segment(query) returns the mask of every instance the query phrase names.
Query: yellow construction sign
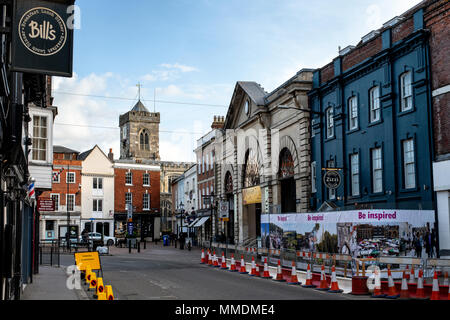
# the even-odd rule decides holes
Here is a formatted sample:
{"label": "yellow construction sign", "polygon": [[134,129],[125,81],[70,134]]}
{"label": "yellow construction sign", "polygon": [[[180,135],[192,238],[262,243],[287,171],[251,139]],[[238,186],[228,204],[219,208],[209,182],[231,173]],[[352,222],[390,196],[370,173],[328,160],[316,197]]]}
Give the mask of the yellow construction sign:
{"label": "yellow construction sign", "polygon": [[80,271],[86,271],[87,266],[89,266],[91,270],[101,270],[101,266],[98,252],[86,252],[82,253],[75,253],[75,261],[77,266]]}

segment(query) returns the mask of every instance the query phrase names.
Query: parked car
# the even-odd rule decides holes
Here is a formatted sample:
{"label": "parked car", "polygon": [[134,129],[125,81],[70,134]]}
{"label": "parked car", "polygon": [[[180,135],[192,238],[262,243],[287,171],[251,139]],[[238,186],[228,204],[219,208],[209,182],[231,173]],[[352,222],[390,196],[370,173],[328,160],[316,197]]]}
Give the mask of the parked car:
{"label": "parked car", "polygon": [[[87,238],[89,242],[96,241],[101,241],[102,237],[101,233],[94,232],[90,232],[87,234]],[[115,244],[116,242],[116,238],[111,236],[108,236],[104,235],[103,238],[103,245],[111,246]],[[83,243],[83,238],[81,235],[79,238],[81,243]]]}

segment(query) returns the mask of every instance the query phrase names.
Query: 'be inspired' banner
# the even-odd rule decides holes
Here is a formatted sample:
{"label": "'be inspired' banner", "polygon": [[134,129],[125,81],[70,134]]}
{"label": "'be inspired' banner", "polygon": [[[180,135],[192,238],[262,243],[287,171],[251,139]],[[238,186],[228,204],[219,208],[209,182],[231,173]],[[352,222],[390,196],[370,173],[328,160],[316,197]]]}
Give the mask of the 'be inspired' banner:
{"label": "'be inspired' banner", "polygon": [[361,210],[298,214],[273,214],[261,216],[262,247],[273,249],[286,249],[305,250],[346,254],[356,256],[399,255],[417,256],[417,251],[426,250],[424,245],[420,250],[415,245],[415,239],[420,238],[422,242],[429,234],[433,234],[435,215],[434,211],[428,210],[379,210]]}

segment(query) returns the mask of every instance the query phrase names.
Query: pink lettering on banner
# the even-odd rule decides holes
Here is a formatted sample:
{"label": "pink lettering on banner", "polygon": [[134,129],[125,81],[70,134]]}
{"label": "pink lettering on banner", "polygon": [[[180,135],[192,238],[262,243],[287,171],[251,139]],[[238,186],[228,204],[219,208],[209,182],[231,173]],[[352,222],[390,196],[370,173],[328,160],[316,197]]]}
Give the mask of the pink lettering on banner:
{"label": "pink lettering on banner", "polygon": [[308,215],[308,221],[311,221],[311,217],[312,216]]}
{"label": "pink lettering on banner", "polygon": [[277,217],[279,222],[280,221],[286,222],[287,221],[287,217],[282,217],[279,216]]}
{"label": "pink lettering on banner", "polygon": [[392,213],[386,213],[385,211],[381,212],[373,212],[373,213],[369,211],[366,216],[363,212],[359,212],[358,215],[358,219],[361,220],[371,219],[372,220],[379,220],[377,221],[384,220],[396,220],[397,218],[397,212],[395,211]]}

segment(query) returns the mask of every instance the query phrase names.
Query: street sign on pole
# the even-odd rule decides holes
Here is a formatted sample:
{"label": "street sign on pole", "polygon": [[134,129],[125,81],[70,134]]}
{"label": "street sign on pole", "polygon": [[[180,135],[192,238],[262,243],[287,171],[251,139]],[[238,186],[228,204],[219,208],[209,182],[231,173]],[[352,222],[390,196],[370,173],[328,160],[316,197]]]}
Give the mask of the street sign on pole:
{"label": "street sign on pole", "polygon": [[229,221],[229,205],[228,201],[220,201],[219,206],[219,220],[222,221]]}

